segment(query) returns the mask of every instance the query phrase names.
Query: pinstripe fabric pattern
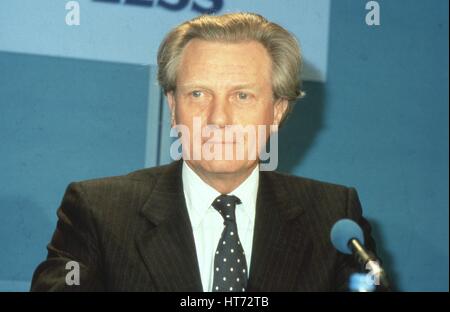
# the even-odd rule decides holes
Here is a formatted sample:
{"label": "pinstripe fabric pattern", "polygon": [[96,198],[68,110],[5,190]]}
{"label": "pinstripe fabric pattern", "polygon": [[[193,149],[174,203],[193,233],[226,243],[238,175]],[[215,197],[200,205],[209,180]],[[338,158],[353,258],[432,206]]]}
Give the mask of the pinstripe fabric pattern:
{"label": "pinstripe fabric pattern", "polygon": [[[105,291],[202,291],[193,235],[183,195],[181,175],[181,161],[169,165],[137,171],[127,175],[72,183],[68,187],[58,211],[58,222],[52,239],[48,246],[48,258],[37,267],[33,277],[31,289],[35,291]],[[366,245],[373,250],[375,246],[370,234],[370,226],[362,216],[360,204],[355,190],[341,186],[272,172],[261,172],[259,185],[248,291],[328,291],[345,290],[349,274],[359,268],[351,257],[339,254],[334,249],[329,240],[329,232],[335,221],[345,217],[353,219],[361,225],[365,233]],[[69,286],[65,285],[66,263],[71,260],[79,261],[81,269],[80,286]]]}

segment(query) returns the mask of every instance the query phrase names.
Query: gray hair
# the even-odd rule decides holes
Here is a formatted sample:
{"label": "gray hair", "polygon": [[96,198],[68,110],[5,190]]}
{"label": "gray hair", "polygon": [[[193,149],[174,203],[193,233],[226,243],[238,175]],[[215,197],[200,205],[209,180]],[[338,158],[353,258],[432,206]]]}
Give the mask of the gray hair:
{"label": "gray hair", "polygon": [[183,50],[189,41],[193,39],[199,39],[207,41],[226,42],[256,41],[262,44],[268,52],[272,61],[272,90],[275,99],[288,99],[288,107],[282,119],[283,121],[291,111],[296,100],[304,96],[300,77],[302,66],[302,60],[299,45],[294,36],[281,26],[269,21],[260,15],[251,13],[231,13],[218,16],[210,15],[203,15],[182,23],[169,32],[159,47],[157,60],[158,64],[158,80],[165,94],[176,90],[176,74]]}

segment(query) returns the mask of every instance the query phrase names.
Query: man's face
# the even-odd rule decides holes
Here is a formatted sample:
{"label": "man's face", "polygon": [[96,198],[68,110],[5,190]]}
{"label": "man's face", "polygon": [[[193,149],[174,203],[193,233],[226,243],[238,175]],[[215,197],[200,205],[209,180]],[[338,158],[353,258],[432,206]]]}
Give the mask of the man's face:
{"label": "man's face", "polygon": [[[224,133],[227,126],[232,125],[252,126],[278,124],[287,106],[287,101],[279,101],[274,104],[271,79],[272,72],[271,60],[269,54],[261,44],[255,41],[232,43],[212,42],[194,39],[187,44],[182,54],[177,74],[176,91],[168,93],[168,101],[172,114],[172,125],[185,125],[190,133],[189,138],[182,136],[181,141],[183,145],[184,153],[189,152],[190,160],[185,159],[193,168],[206,173],[223,174],[245,172],[253,168],[258,163],[258,157],[248,157],[248,149],[252,146],[256,146],[257,156],[262,146],[257,144],[257,137],[245,134],[243,148],[246,152],[244,159],[237,159],[235,152],[233,159],[225,159],[225,151],[231,149],[235,151],[238,146],[236,140],[226,140]],[[218,149],[223,151],[221,159],[204,160],[203,154],[200,160],[193,159],[194,139],[196,128],[194,124],[194,117],[201,121],[201,127],[209,125],[220,131],[220,139],[209,137],[201,137],[201,133],[197,131],[197,135],[201,138],[202,147],[211,150]],[[271,134],[266,126],[265,140]]]}

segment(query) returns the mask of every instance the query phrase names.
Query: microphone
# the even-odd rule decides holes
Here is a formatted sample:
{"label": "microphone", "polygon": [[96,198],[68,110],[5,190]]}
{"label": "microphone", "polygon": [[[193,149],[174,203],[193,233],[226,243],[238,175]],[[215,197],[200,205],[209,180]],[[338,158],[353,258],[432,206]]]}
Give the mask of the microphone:
{"label": "microphone", "polygon": [[339,252],[350,255],[352,254],[356,257],[358,261],[372,276],[376,285],[380,285],[388,289],[389,287],[388,281],[385,272],[381,266],[380,262],[373,253],[367,250],[364,246],[364,235],[360,226],[352,220],[348,219],[341,219],[334,224],[331,230],[331,241],[333,245]]}

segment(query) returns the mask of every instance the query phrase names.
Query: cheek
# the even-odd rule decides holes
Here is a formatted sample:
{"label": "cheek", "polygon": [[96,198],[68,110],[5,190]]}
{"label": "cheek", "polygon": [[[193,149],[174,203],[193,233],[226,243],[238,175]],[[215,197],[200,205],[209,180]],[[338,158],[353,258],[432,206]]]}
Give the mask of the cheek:
{"label": "cheek", "polygon": [[268,121],[268,124],[272,124],[274,120],[274,113],[273,104],[271,103],[269,108],[266,111],[266,117]]}
{"label": "cheek", "polygon": [[188,124],[192,123],[193,118],[196,117],[200,117],[204,118],[206,111],[204,107],[181,101],[179,101],[178,103],[177,101],[176,112],[176,118],[177,122],[182,122],[186,124]]}
{"label": "cheek", "polygon": [[191,122],[188,121],[192,120],[191,112],[188,108],[186,104],[181,102],[177,102],[176,110],[175,112],[176,118],[176,122],[179,124],[189,125]]}
{"label": "cheek", "polygon": [[273,104],[271,103],[269,103],[263,106],[265,107],[260,111],[258,115],[259,115],[258,120],[259,118],[259,124],[272,124],[274,120],[274,113]]}
{"label": "cheek", "polygon": [[254,104],[251,108],[249,107],[241,109],[235,111],[236,123],[247,125],[263,125],[272,124],[274,120],[274,114],[273,103],[269,102],[260,102]]}

